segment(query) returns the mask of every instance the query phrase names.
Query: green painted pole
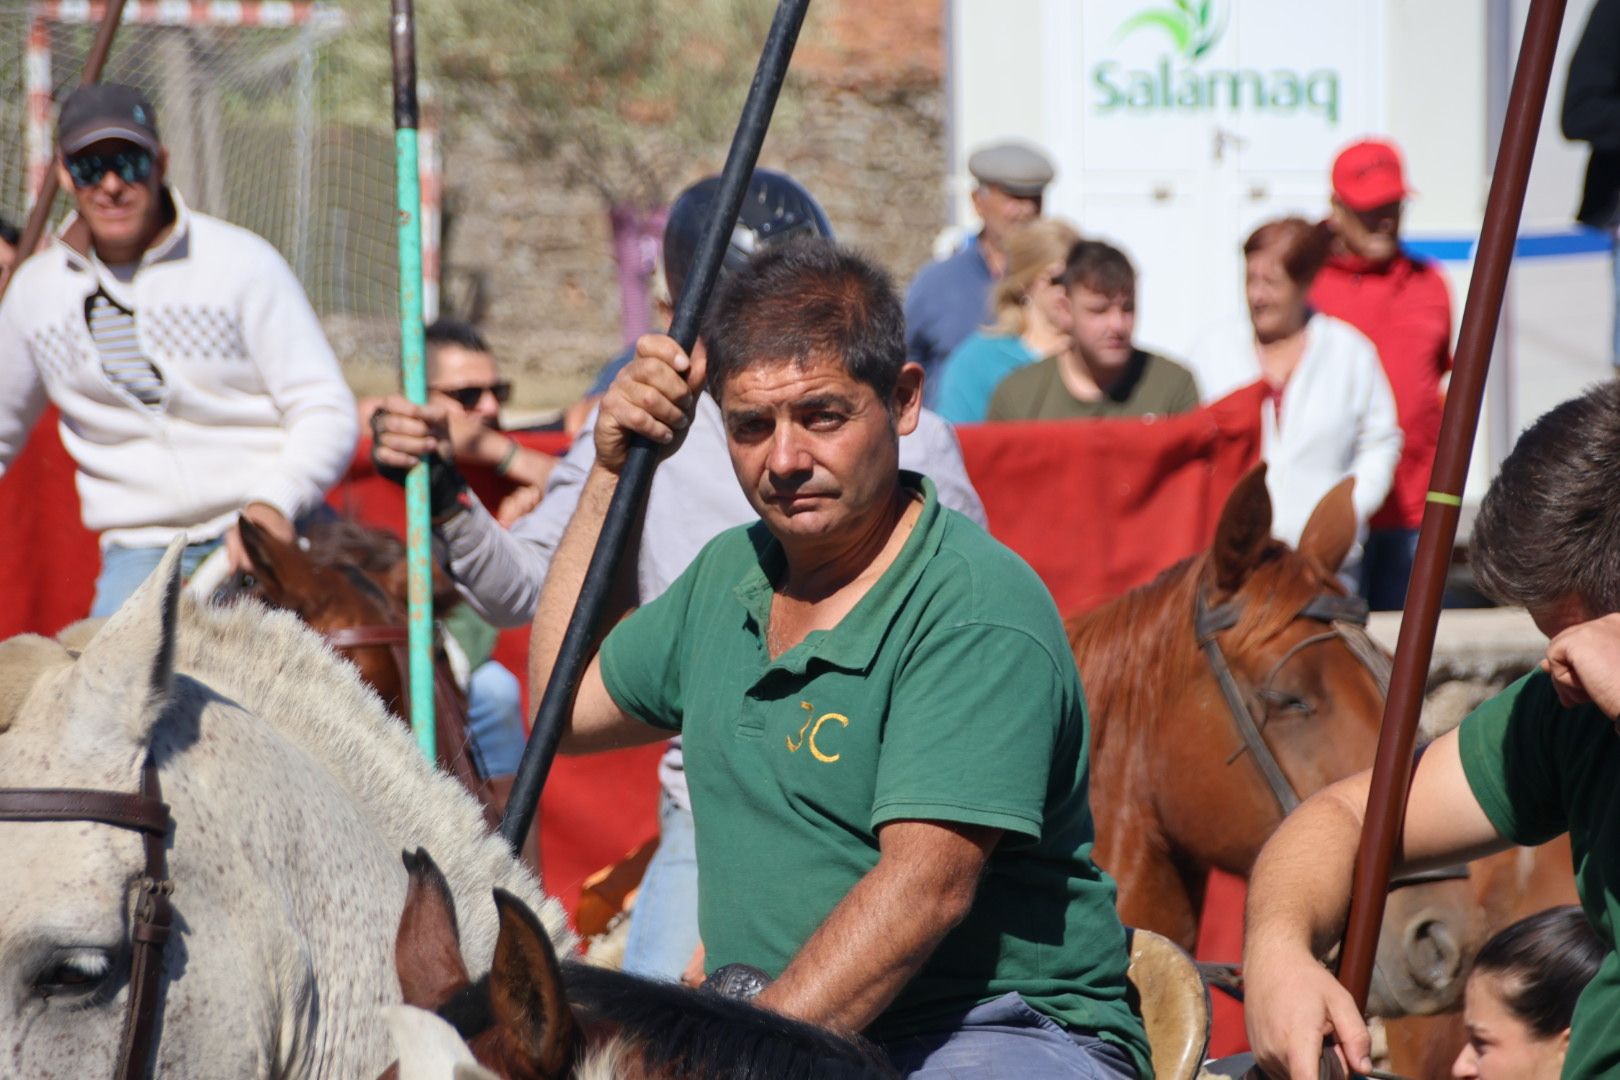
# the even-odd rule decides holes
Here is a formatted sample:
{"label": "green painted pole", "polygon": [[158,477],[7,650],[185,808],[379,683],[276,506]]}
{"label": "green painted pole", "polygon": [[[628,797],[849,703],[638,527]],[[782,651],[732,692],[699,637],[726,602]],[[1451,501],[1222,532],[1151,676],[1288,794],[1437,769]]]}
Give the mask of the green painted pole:
{"label": "green painted pole", "polygon": [[[422,297],[422,261],[418,159],[418,110],[412,0],[391,0],[391,42],[393,69],[402,380],[405,397],[416,404],[425,404],[427,396]],[[411,468],[406,478],[410,721],[419,747],[430,762],[436,760],[431,557],[431,530],[427,465],[421,462]]]}

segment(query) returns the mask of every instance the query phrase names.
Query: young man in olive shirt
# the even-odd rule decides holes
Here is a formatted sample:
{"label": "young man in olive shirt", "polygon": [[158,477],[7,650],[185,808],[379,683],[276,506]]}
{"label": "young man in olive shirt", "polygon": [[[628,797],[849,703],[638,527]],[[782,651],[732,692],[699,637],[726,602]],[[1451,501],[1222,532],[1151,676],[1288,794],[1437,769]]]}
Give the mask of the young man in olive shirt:
{"label": "young man in olive shirt", "polygon": [[992,421],[1048,420],[1169,415],[1189,411],[1199,404],[1198,386],[1190,371],[1173,361],[1134,346],[1136,290],[1134,268],[1124,253],[1104,242],[1081,240],[1072,247],[1059,280],[1064,285],[1073,320],[1069,350],[1011,373],[996,387],[986,418]]}
{"label": "young man in olive shirt", "polygon": [[673,450],[705,385],[719,402],[734,470],[761,522],[721,533],[661,597],[616,624],[584,676],[562,748],[580,753],[683,734],[701,880],[699,920],[710,969],[745,962],[774,977],[759,1003],[834,1028],[863,1031],[884,1046],[902,1072],[919,1077],[1148,1076],[1146,1039],[1125,998],[1125,946],[1110,879],[1091,862],[1087,718],[1077,674],[1055,605],[1029,567],[961,515],[940,506],[931,482],[897,468],[898,439],[917,424],[922,369],[905,361],[900,301],[882,270],[823,240],[770,248],[724,284],[694,358],[664,336],[646,336],[603,400],[595,434],[597,458],[542,591],[531,652],[535,686],[546,681],[634,431]]}
{"label": "young man in olive shirt", "polygon": [[[1525,432],[1485,498],[1472,535],[1471,560],[1481,586],[1498,600],[1525,606],[1551,642],[1541,668],[1503,691],[1427,747],[1414,770],[1397,872],[1474,858],[1512,844],[1536,845],[1569,832],[1582,908],[1611,950],[1576,1005],[1563,1072],[1566,1079],[1614,1075],[1620,1068],[1620,960],[1613,951],[1620,920],[1620,560],[1620,503],[1612,497],[1614,470],[1620,459],[1620,382],[1611,380],[1550,411]],[[1370,1067],[1368,1031],[1348,994],[1316,960],[1341,933],[1369,783],[1366,772],[1327,787],[1291,814],[1263,850],[1251,877],[1244,964],[1249,1041],[1270,1075],[1316,1078],[1323,1034],[1331,1034],[1341,1056],[1360,1072]]]}

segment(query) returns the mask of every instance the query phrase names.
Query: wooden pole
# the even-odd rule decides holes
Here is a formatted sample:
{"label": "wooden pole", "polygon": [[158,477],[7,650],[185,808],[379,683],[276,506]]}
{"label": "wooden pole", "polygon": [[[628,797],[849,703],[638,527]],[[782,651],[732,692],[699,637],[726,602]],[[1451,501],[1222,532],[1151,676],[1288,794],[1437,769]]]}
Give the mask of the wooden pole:
{"label": "wooden pole", "polygon": [[[16,262],[12,272],[0,279],[0,299],[4,296],[17,267],[35,251],[44,233],[59,188],[57,170],[53,167],[48,167],[18,242]],[[119,26],[126,0],[108,0],[103,16],[85,63],[81,80],[81,85],[91,85],[99,81]]]}
{"label": "wooden pole", "polygon": [[[590,645],[634,522],[647,495],[659,450],[645,438],[636,440],[625,463],[527,743],[500,828],[513,853],[521,852],[580,680],[590,656]],[[767,130],[810,0],[779,0],[723,169],[711,219],[706,224],[674,314],[670,334],[687,353],[691,351]]]}
{"label": "wooden pole", "polygon": [[1491,355],[1566,0],[1531,0],[1460,330],[1458,345],[1390,683],[1353,882],[1351,905],[1341,955],[1339,980],[1365,1010],[1393,858],[1403,824],[1419,715]]}
{"label": "wooden pole", "polygon": [[[391,44],[393,73],[402,383],[405,397],[417,405],[425,404],[427,395],[422,294],[422,251],[418,135],[419,117],[412,0],[391,0]],[[427,463],[418,461],[406,476],[408,592],[408,640],[411,725],[419,747],[429,761],[436,760],[436,730],[433,656],[433,612],[431,562],[431,531]]]}

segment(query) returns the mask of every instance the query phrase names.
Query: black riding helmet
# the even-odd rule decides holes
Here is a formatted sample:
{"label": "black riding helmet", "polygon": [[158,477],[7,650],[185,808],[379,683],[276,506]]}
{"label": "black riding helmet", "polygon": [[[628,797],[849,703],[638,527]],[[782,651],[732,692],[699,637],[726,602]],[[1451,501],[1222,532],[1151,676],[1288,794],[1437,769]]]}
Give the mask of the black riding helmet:
{"label": "black riding helmet", "polygon": [[[807,189],[787,174],[762,168],[753,173],[721,265],[721,277],[742,267],[754,253],[799,235],[833,238],[832,228],[823,209]],[[662,252],[666,279],[672,302],[678,300],[702,233],[712,213],[720,177],[709,177],[689,187],[678,196],[669,212],[663,238]]]}

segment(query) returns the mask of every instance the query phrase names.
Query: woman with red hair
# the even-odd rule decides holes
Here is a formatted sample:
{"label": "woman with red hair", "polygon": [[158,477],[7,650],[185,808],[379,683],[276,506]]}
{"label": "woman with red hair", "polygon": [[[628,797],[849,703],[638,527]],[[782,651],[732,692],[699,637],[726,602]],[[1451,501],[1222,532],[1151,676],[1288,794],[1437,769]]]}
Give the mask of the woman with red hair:
{"label": "woman with red hair", "polygon": [[[1268,464],[1267,482],[1274,508],[1273,533],[1279,538],[1296,545],[1308,517],[1322,496],[1347,475],[1356,478],[1353,501],[1361,529],[1387,496],[1402,443],[1393,396],[1374,347],[1364,335],[1342,321],[1313,311],[1307,301],[1308,287],[1328,255],[1331,236],[1325,226],[1292,216],[1260,225],[1245,242],[1247,317],[1215,327],[1193,350],[1189,359],[1205,402],[1261,381],[1271,390],[1262,408],[1262,457]],[[1360,555],[1359,543],[1340,569],[1353,584]]]}

